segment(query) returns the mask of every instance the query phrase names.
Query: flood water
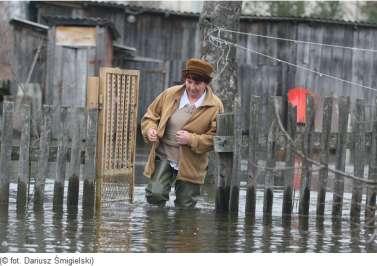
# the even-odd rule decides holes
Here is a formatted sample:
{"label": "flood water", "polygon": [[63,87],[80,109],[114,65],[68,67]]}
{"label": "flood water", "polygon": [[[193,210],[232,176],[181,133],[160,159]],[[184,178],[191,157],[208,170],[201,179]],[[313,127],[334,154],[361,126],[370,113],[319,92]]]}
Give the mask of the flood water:
{"label": "flood water", "polygon": [[[45,204],[45,211],[36,213],[30,208],[25,217],[17,217],[15,209],[16,185],[11,184],[11,201],[8,214],[2,212],[0,216],[0,252],[377,252],[377,241],[367,244],[373,231],[366,231],[362,221],[360,226],[350,226],[348,214],[350,195],[345,195],[345,204],[342,221],[333,225],[331,217],[331,193],[327,197],[328,202],[323,223],[317,223],[315,216],[315,193],[311,193],[311,214],[306,225],[298,221],[296,206],[290,226],[284,226],[281,219],[281,191],[277,191],[274,195],[273,213],[271,225],[264,225],[262,212],[263,206],[263,191],[257,191],[257,211],[255,224],[251,224],[249,219],[245,216],[244,209],[246,195],[245,188],[241,186],[240,197],[240,208],[238,216],[233,216],[214,213],[214,199],[215,195],[213,187],[204,187],[197,209],[189,211],[176,210],[173,203],[174,197],[173,193],[167,207],[161,208],[148,206],[145,202],[144,195],[144,185],[137,185],[135,189],[135,199],[132,205],[121,203],[114,203],[111,208],[104,209],[98,218],[84,218],[80,207],[77,215],[70,215],[65,209],[62,215],[53,214],[52,204]],[[53,187],[52,182],[47,187],[46,195],[51,203]]]}

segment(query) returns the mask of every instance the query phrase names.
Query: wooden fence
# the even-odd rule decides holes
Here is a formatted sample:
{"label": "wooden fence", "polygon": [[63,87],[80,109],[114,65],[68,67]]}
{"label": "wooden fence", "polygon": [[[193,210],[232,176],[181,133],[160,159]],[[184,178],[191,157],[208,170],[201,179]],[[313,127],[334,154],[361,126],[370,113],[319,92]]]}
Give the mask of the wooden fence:
{"label": "wooden fence", "polygon": [[[240,107],[236,104],[234,113],[218,114],[218,128],[214,143],[215,149],[219,156],[216,204],[216,210],[221,211],[237,212],[239,207],[238,197],[239,191],[240,161],[240,147],[246,143],[242,140],[247,136],[248,152],[248,168],[247,191],[245,213],[255,219],[256,201],[257,177],[261,175],[264,181],[262,185],[264,191],[263,210],[264,218],[269,219],[272,215],[272,205],[276,188],[274,184],[274,179],[279,178],[284,180],[282,189],[283,197],[281,209],[282,220],[290,220],[293,210],[293,195],[295,186],[294,181],[298,176],[301,181],[299,189],[298,213],[302,219],[309,216],[310,198],[312,191],[317,190],[316,216],[322,219],[325,213],[325,198],[327,193],[332,193],[332,215],[334,219],[341,218],[344,205],[345,182],[350,185],[352,194],[350,209],[350,218],[352,222],[360,222],[360,217],[363,206],[365,211],[365,223],[373,223],[375,215],[377,184],[377,105],[369,105],[366,100],[357,99],[351,112],[351,102],[349,97],[327,97],[323,99],[323,106],[314,103],[312,97],[307,98],[305,125],[297,125],[296,120],[296,108],[281,97],[266,97],[252,96],[250,101],[249,128],[244,130],[240,121]],[[323,109],[322,124],[320,132],[314,130],[314,114]],[[337,114],[337,125],[331,125],[334,119],[333,114]],[[362,202],[363,190],[366,194],[366,200]],[[297,161],[301,161],[301,165],[297,166]]]}
{"label": "wooden fence", "polygon": [[[32,118],[30,105],[23,105],[8,101],[3,101],[1,130],[0,171],[0,206],[8,208],[9,202],[9,191],[10,183],[17,182],[17,212],[21,214],[26,211],[30,198],[34,209],[42,209],[45,202],[45,184],[47,178],[54,178],[53,210],[59,212],[63,210],[63,205],[65,181],[68,180],[67,203],[67,209],[77,210],[78,206],[80,177],[83,184],[82,198],[83,210],[87,215],[93,215],[94,211],[96,163],[97,120],[98,114],[97,109],[90,109],[67,107],[58,107],[43,105],[37,128],[37,134],[31,130]],[[17,128],[17,124],[22,126]],[[54,128],[59,129],[54,132]]]}

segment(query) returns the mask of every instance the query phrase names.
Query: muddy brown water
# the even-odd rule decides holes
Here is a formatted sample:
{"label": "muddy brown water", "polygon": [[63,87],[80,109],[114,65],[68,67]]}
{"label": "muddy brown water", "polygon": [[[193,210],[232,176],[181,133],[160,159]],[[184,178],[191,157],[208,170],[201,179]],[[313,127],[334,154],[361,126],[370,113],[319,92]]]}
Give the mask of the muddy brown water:
{"label": "muddy brown water", "polygon": [[[349,207],[351,195],[345,194],[345,205],[342,219],[338,223],[333,223],[331,217],[331,202],[332,196],[329,192],[327,196],[326,214],[322,222],[318,223],[315,216],[316,193],[311,193],[310,215],[306,223],[300,223],[297,214],[297,209],[294,205],[294,214],[289,226],[282,224],[281,213],[282,192],[278,190],[274,193],[273,213],[271,223],[265,224],[263,218],[263,190],[257,190],[257,210],[255,223],[251,223],[243,211],[245,203],[246,193],[245,187],[241,186],[240,195],[240,208],[237,216],[215,213],[214,208],[214,201],[215,195],[213,186],[203,187],[202,194],[197,209],[188,211],[177,210],[173,207],[174,193],[171,194],[171,199],[165,208],[152,207],[147,205],[144,198],[144,184],[135,186],[135,199],[133,204],[115,203],[108,208],[103,209],[98,218],[84,218],[81,207],[76,214],[69,213],[66,209],[59,215],[53,212],[51,204],[46,204],[43,212],[34,212],[31,207],[24,217],[17,217],[15,209],[16,185],[11,184],[11,201],[7,212],[2,211],[0,215],[0,252],[188,252],[340,252],[377,252],[377,242],[367,243],[373,231],[367,231],[362,218],[361,226],[357,225],[351,226],[349,220]],[[53,182],[49,182],[46,188],[47,201],[52,203]]]}

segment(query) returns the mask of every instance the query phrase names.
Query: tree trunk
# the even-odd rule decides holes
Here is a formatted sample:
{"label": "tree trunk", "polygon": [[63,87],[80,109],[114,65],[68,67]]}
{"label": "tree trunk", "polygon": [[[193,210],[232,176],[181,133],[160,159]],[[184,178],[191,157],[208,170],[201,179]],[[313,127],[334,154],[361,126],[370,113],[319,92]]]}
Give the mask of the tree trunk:
{"label": "tree trunk", "polygon": [[[202,42],[201,49],[202,58],[206,60],[215,67],[215,73],[214,78],[211,83],[215,93],[223,101],[225,112],[232,112],[235,99],[239,98],[237,79],[238,75],[237,73],[238,69],[236,58],[236,48],[232,46],[230,47],[224,47],[224,51],[215,46],[209,41],[208,36],[213,29],[214,25],[225,28],[230,30],[239,31],[241,6],[242,1],[205,1],[203,7],[199,22]],[[221,37],[222,38],[233,43],[238,43],[238,34],[227,32],[222,32]],[[230,49],[228,54],[228,48]]]}
{"label": "tree trunk", "polygon": [[[236,48],[233,46],[216,47],[209,39],[209,35],[215,26],[222,27],[231,30],[239,31],[240,17],[242,1],[205,1],[203,7],[199,22],[202,43],[201,46],[201,54],[203,58],[214,66],[215,70],[214,76],[211,85],[215,93],[223,102],[225,112],[232,112],[235,106],[240,106],[240,94],[238,88],[238,67],[236,59]],[[239,182],[238,175],[232,177],[230,176],[226,177],[222,176],[216,166],[216,158],[214,152],[210,153],[208,171],[206,179],[206,183],[214,183],[215,179],[217,185],[216,204],[216,210],[228,210],[229,202],[229,198],[238,199],[238,186]],[[234,33],[222,32],[220,37],[232,43],[238,43],[238,35]]]}

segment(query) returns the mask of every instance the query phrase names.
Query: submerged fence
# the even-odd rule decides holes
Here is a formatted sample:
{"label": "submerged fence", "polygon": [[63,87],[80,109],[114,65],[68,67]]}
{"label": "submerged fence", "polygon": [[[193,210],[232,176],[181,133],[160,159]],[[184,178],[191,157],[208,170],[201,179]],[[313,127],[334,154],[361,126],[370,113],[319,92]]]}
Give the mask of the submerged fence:
{"label": "submerged fence", "polygon": [[77,210],[78,206],[80,179],[83,183],[82,199],[83,211],[90,216],[94,213],[96,165],[96,150],[98,113],[97,109],[89,109],[70,107],[59,107],[44,105],[38,114],[32,113],[31,106],[8,101],[4,101],[2,110],[0,162],[0,206],[8,208],[9,202],[9,191],[10,183],[17,182],[17,212],[23,214],[31,201],[35,210],[42,209],[45,202],[45,182],[47,178],[54,178],[54,184],[53,207],[54,211],[62,211],[63,207],[65,181],[68,180],[67,203],[67,209]]}
{"label": "submerged fence", "polygon": [[[319,219],[325,215],[325,198],[327,193],[332,193],[331,212],[333,218],[341,218],[342,214],[345,189],[345,179],[351,187],[352,199],[350,208],[350,218],[352,222],[359,222],[363,207],[365,211],[365,223],[374,224],[375,214],[377,183],[377,105],[372,106],[367,104],[365,100],[357,99],[351,112],[351,102],[349,97],[336,98],[330,97],[323,98],[323,108],[313,101],[313,97],[307,97],[306,112],[306,123],[297,125],[297,109],[281,97],[266,97],[252,96],[250,103],[250,129],[241,129],[239,106],[235,105],[235,113],[218,114],[218,126],[214,144],[219,159],[216,201],[216,209],[220,211],[237,212],[239,207],[238,197],[241,155],[240,149],[245,142],[243,138],[247,137],[248,154],[246,214],[255,218],[256,206],[256,193],[257,185],[262,185],[264,191],[263,214],[265,218],[271,218],[275,188],[274,183],[276,178],[283,179],[283,199],[281,209],[282,220],[289,220],[293,211],[293,195],[295,189],[299,190],[298,214],[302,217],[308,217],[310,197],[313,190],[317,191],[316,215]],[[319,110],[323,111],[321,127],[315,124],[315,113]],[[366,195],[365,205],[362,200],[363,190]],[[264,180],[264,184],[257,184],[257,180]]]}

